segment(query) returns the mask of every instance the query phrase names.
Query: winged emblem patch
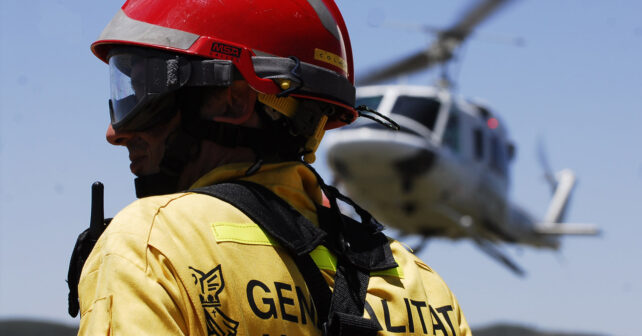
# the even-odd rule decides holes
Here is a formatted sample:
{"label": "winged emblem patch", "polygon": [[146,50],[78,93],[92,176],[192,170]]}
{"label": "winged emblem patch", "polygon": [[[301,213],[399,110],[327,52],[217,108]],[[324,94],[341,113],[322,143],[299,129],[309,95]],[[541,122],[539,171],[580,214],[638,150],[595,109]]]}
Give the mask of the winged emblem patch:
{"label": "winged emblem patch", "polygon": [[213,269],[206,273],[189,266],[189,269],[192,270],[192,276],[194,280],[194,285],[198,286],[200,293],[199,295],[201,304],[205,314],[208,335],[225,336],[233,336],[237,334],[237,328],[239,323],[225,315],[221,308],[221,303],[219,299],[219,295],[223,290],[225,285],[220,264]]}

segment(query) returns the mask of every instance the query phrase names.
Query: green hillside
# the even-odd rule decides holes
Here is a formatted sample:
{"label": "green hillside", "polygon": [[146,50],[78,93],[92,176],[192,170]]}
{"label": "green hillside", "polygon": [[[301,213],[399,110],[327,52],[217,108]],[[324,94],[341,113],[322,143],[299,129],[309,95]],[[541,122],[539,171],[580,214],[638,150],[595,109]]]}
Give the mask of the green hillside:
{"label": "green hillside", "polygon": [[63,324],[51,322],[32,320],[26,320],[17,319],[13,320],[0,320],[0,335],[5,336],[73,336],[77,334],[77,328]]}
{"label": "green hillside", "polygon": [[494,324],[496,325],[473,329],[473,335],[476,336],[605,336],[607,335],[594,333],[589,334],[585,333],[553,332],[542,331],[535,328],[508,324]]}

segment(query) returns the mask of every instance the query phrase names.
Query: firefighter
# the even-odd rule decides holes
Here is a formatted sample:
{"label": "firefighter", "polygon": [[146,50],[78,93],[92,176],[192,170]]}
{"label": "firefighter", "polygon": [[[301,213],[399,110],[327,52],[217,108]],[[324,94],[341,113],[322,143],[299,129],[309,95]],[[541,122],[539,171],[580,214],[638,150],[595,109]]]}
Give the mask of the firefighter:
{"label": "firefighter", "polygon": [[[381,227],[367,212],[325,183],[310,165],[325,131],[351,123],[360,114],[356,108],[351,45],[345,23],[333,0],[128,0],[91,47],[94,54],[109,65],[111,82],[110,117],[106,141],[128,149],[138,199],[117,214],[97,241],[85,263],[83,257],[77,270],[83,269],[78,283],[70,276],[70,288],[77,284],[81,335],[369,335],[382,334],[472,335],[456,299],[438,274],[395,241],[384,236]],[[337,199],[349,203],[361,216],[356,220],[339,214]],[[323,193],[329,199],[329,207],[321,206]]]}

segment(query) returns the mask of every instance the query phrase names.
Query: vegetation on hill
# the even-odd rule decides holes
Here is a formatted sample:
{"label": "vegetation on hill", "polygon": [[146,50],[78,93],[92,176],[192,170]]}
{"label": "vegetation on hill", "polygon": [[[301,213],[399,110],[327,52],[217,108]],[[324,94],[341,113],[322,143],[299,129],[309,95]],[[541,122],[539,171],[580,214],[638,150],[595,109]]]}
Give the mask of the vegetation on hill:
{"label": "vegetation on hill", "polygon": [[473,329],[473,335],[476,336],[606,336],[606,335],[594,333],[589,334],[585,333],[576,333],[568,332],[564,333],[560,332],[548,332],[539,330],[536,328],[510,324],[494,324],[494,325]]}

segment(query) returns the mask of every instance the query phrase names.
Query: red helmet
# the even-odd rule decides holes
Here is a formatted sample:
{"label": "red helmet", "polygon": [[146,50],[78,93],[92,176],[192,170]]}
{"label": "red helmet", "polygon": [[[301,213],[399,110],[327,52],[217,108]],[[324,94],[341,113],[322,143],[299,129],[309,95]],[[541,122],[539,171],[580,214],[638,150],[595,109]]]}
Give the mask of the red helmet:
{"label": "red helmet", "polygon": [[357,116],[354,106],[354,86],[352,52],[348,32],[340,12],[333,0],[263,0],[259,1],[239,0],[203,0],[199,1],[181,0],[128,0],[104,30],[98,40],[92,44],[91,49],[96,56],[107,63],[112,47],[126,45],[153,48],[180,54],[230,61],[252,88],[258,92],[261,101],[287,115],[292,112],[291,97],[317,100],[330,103],[338,107],[337,113],[330,115],[324,128],[330,129],[352,122]]}

